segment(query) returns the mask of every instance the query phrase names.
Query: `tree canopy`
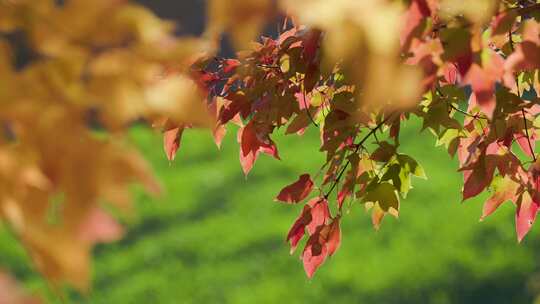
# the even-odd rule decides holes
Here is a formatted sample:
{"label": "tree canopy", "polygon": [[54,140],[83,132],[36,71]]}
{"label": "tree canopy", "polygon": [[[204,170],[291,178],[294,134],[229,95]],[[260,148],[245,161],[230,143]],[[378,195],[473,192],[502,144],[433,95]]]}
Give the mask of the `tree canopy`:
{"label": "tree canopy", "polygon": [[[452,158],[457,154],[463,179],[463,201],[489,190],[481,218],[491,215],[503,202],[515,205],[516,238],[521,241],[532,227],[540,206],[540,162],[534,148],[540,129],[540,2],[535,0],[335,0],[208,0],[205,32],[198,37],[175,36],[175,23],[159,18],[143,6],[122,0],[37,0],[0,0],[0,218],[12,229],[32,257],[37,268],[53,283],[68,282],[83,292],[88,289],[90,251],[96,243],[114,241],[122,236],[123,229],[112,214],[132,212],[129,184],[141,183],[149,193],[158,194],[161,188],[145,161],[127,139],[127,130],[135,123],[145,124],[163,132],[165,156],[172,162],[180,147],[182,134],[193,128],[205,128],[212,133],[218,148],[230,124],[237,125],[241,167],[246,177],[261,153],[279,160],[278,145],[271,137],[280,129],[290,136],[302,136],[309,127],[318,130],[326,160],[319,168],[308,168],[277,193],[275,200],[285,204],[303,204],[303,210],[293,222],[286,238],[293,252],[301,244],[301,258],[308,278],[339,248],[342,236],[340,221],[352,204],[362,204],[371,214],[373,225],[378,230],[385,215],[398,216],[402,201],[412,187],[412,177],[426,178],[426,173],[414,156],[400,152],[400,129],[403,122],[415,116]],[[230,39],[238,55],[228,58],[219,57],[220,40]],[[259,36],[267,25],[277,26],[279,34],[274,37]],[[27,54],[28,60],[20,60],[21,53]]]}

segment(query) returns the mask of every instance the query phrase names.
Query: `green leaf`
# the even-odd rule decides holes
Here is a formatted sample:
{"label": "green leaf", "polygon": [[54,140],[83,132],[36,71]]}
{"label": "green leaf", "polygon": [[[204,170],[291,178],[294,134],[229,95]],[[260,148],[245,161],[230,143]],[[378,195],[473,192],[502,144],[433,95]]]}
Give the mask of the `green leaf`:
{"label": "green leaf", "polygon": [[280,58],[279,63],[280,61],[280,68],[283,73],[288,73],[290,70],[290,59],[289,55],[285,54]]}
{"label": "green leaf", "polygon": [[427,177],[423,168],[418,162],[409,156],[402,154],[397,155],[398,161],[399,161],[403,168],[405,168],[407,171],[420,178],[427,179]]}
{"label": "green leaf", "polygon": [[378,203],[383,211],[388,212],[392,207],[395,211],[399,211],[399,198],[396,192],[394,185],[387,182],[383,182],[378,184],[374,188],[367,192],[366,196],[364,198],[363,202],[366,203],[370,202],[374,203]]}

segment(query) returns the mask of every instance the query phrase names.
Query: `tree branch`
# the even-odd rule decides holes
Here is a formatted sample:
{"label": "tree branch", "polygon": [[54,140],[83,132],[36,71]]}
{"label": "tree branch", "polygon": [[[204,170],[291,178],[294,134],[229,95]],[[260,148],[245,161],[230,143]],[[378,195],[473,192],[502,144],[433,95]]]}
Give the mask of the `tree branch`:
{"label": "tree branch", "polygon": [[[531,143],[527,125],[527,120],[525,114],[525,110],[522,108],[521,110],[524,126],[525,133],[527,140],[528,145],[534,162],[536,162],[536,158],[534,150]],[[515,82],[517,95],[521,100],[519,85],[519,83],[517,75],[514,75]],[[510,28],[508,35],[509,35],[509,41],[510,47],[512,52],[514,52],[514,45],[512,37],[512,32]],[[540,8],[540,4],[537,4],[538,8]]]}
{"label": "tree branch", "polygon": [[480,114],[472,114],[466,111],[462,110],[454,105],[448,101],[448,97],[441,92],[438,86],[435,87],[437,92],[441,97],[445,98],[445,101],[450,108],[466,116],[476,119],[484,119],[489,121],[489,119],[487,117],[479,115]]}

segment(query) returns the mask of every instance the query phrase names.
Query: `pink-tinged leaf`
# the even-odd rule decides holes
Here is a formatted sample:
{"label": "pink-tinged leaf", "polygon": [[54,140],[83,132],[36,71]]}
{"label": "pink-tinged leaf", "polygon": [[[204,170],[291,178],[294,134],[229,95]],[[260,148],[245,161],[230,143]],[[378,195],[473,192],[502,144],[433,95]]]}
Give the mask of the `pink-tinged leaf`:
{"label": "pink-tinged leaf", "polygon": [[[521,163],[519,159],[512,153],[510,153],[508,149],[504,148],[505,149],[500,149],[495,153],[486,156],[486,166],[490,167],[489,170],[491,170],[491,167],[496,167],[502,177],[509,176],[515,176],[516,172],[521,168]],[[498,145],[497,143],[493,143],[489,145]],[[523,178],[522,180],[524,183],[525,181]]]}
{"label": "pink-tinged leaf", "polygon": [[373,208],[371,216],[372,220],[373,228],[374,226],[375,230],[379,230],[381,222],[385,215],[385,213],[376,203]]}
{"label": "pink-tinged leaf", "polygon": [[493,178],[495,167],[494,165],[486,165],[484,158],[482,156],[478,161],[471,170],[464,170],[463,173],[464,177],[463,196],[463,201],[473,197],[481,193],[491,182]]}
{"label": "pink-tinged leaf", "polygon": [[420,42],[419,40],[415,40],[408,48],[410,49],[409,52],[412,56],[408,58],[405,62],[408,65],[418,66],[422,68],[424,77],[420,84],[421,90],[430,90],[433,86],[433,84],[436,79],[436,75],[438,67],[433,60],[442,50],[442,46],[439,41],[433,40],[429,42]]}
{"label": "pink-tinged leaf", "polygon": [[227,131],[226,126],[219,122],[219,115],[221,110],[224,106],[227,101],[221,98],[215,97],[212,101],[208,106],[209,112],[212,116],[216,122],[216,124],[213,129],[212,134],[216,145],[220,150],[222,141]]}
{"label": "pink-tinged leaf", "polygon": [[204,71],[193,71],[191,74],[196,83],[201,90],[201,91],[206,92],[210,89],[209,88],[213,86],[220,78],[218,74],[216,73]]}
{"label": "pink-tinged leaf", "polygon": [[225,125],[218,124],[214,129],[212,133],[216,146],[217,146],[220,150],[223,139],[226,134],[227,130],[225,126]]}
{"label": "pink-tinged leaf", "polygon": [[305,226],[301,226],[297,225],[299,226],[293,226],[294,230],[291,229],[289,238],[289,242],[291,247],[290,250],[290,254],[293,254],[298,245],[299,241],[302,239],[305,234]]}
{"label": "pink-tinged leaf", "polygon": [[[308,277],[308,278],[312,278],[315,272],[319,267],[325,260],[327,255],[327,248],[319,244],[315,244],[307,247],[303,254],[302,258],[305,271]],[[320,253],[317,255],[314,254],[319,248],[320,245]]]}
{"label": "pink-tinged leaf", "polygon": [[305,226],[311,222],[311,215],[310,211],[311,207],[309,205],[305,205],[301,213],[294,223],[289,231],[287,236],[286,241],[290,243],[291,247],[290,251],[291,255],[295,250],[299,242],[303,237],[305,233]]}
{"label": "pink-tinged leaf", "polygon": [[27,293],[22,287],[11,275],[7,273],[2,269],[0,269],[0,304],[36,304],[43,303],[41,300]]}
{"label": "pink-tinged leaf", "polygon": [[240,160],[245,176],[249,173],[260,152],[265,153],[277,159],[280,159],[277,148],[272,140],[268,136],[267,134],[258,134],[253,121],[252,121],[245,126],[239,129],[238,134],[238,141],[240,144]]}
{"label": "pink-tinged leaf", "polygon": [[492,35],[500,35],[502,34],[507,35],[507,34],[512,28],[514,22],[517,16],[517,11],[515,10],[508,10],[503,12],[502,12],[495,16],[492,21],[491,23]]}
{"label": "pink-tinged leaf", "polygon": [[537,215],[539,204],[533,200],[529,194],[530,193],[525,192],[521,197],[520,201],[516,210],[516,230],[517,234],[518,242],[521,242],[522,240],[532,227]]}
{"label": "pink-tinged leaf", "polygon": [[123,229],[114,218],[101,209],[99,208],[95,208],[89,212],[87,218],[79,225],[79,238],[89,244],[93,244],[99,242],[110,242],[115,241],[121,238],[123,234]]}
{"label": "pink-tinged leaf", "polygon": [[231,120],[235,119],[239,114],[244,120],[248,116],[252,109],[251,110],[252,105],[245,95],[237,93],[232,93],[225,96],[225,101],[221,107],[219,111],[219,121],[221,124],[225,124]]}
{"label": "pink-tinged leaf", "polygon": [[[523,152],[527,155],[532,158],[533,156],[533,152],[535,148],[536,137],[535,132],[531,132],[530,137],[531,138],[528,137],[524,134],[514,134],[514,136],[518,144]],[[530,141],[531,146],[530,148],[529,143]],[[531,148],[532,146],[532,150],[531,152]]]}
{"label": "pink-tinged leaf", "polygon": [[271,140],[269,144],[266,144],[262,143],[262,144],[259,151],[271,156],[275,158],[276,159],[280,160],[280,157],[276,146]]}
{"label": "pink-tinged leaf", "polygon": [[483,212],[480,220],[484,220],[488,216],[494,212],[500,205],[507,201],[517,202],[517,192],[519,184],[512,180],[508,177],[502,178],[503,177],[498,177],[492,181],[492,185],[494,193],[484,204],[483,208]]}
{"label": "pink-tinged leaf", "polygon": [[328,234],[328,238],[326,244],[328,248],[328,256],[332,256],[339,247],[341,242],[341,231],[339,222],[340,218],[336,218],[332,224],[330,226],[330,230]]}
{"label": "pink-tinged leaf", "polygon": [[300,92],[294,94],[296,101],[297,99],[298,105],[300,110],[304,110],[307,108],[309,108],[311,102],[309,97],[304,94]]}
{"label": "pink-tinged leaf", "polygon": [[529,41],[525,41],[517,46],[516,50],[513,54],[508,57],[507,62],[505,66],[510,70],[516,71],[525,70],[532,70],[540,68],[540,46],[533,43]]}
{"label": "pink-tinged leaf", "polygon": [[297,203],[305,199],[311,192],[314,184],[309,174],[302,174],[297,181],[283,188],[278,195],[276,199],[283,202],[290,203]]}
{"label": "pink-tinged leaf", "polygon": [[425,0],[413,0],[410,5],[404,17],[404,25],[401,32],[400,37],[400,42],[403,48],[407,49],[410,44],[411,40],[415,33],[417,29],[422,23],[425,18],[431,15],[430,8]]}
{"label": "pink-tinged leaf", "polygon": [[305,271],[308,277],[308,278],[312,278],[315,272],[325,260],[328,254],[328,250],[326,246],[320,242],[320,237],[319,232],[311,236],[307,243],[302,255],[302,259]]}
{"label": "pink-tinged leaf", "polygon": [[304,268],[308,277],[311,278],[315,272],[325,260],[329,256],[333,255],[340,245],[341,239],[341,232],[339,224],[340,217],[338,217],[330,224],[319,225],[316,230],[312,232],[305,246],[301,259],[303,260]]}
{"label": "pink-tinged leaf", "polygon": [[258,144],[258,140],[253,127],[253,124],[249,124],[244,127],[239,129],[238,133],[238,137],[240,145],[240,160],[243,171],[246,176],[252,168],[254,163],[258,156],[259,145]]}
{"label": "pink-tinged leaf", "polygon": [[476,160],[475,156],[475,152],[478,147],[480,140],[480,136],[471,136],[469,137],[463,137],[459,138],[459,143],[457,151],[458,155],[458,159],[461,166],[464,166]]}
{"label": "pink-tinged leaf", "polygon": [[295,36],[298,31],[298,29],[294,27],[284,32],[278,37],[277,42],[280,45],[284,43],[287,40],[292,37],[296,37]]}
{"label": "pink-tinged leaf", "polygon": [[256,159],[256,156],[253,154],[243,155],[243,154],[240,150],[240,161],[242,169],[245,175],[247,176],[251,170],[253,166]]}
{"label": "pink-tinged leaf", "polygon": [[445,81],[449,84],[454,84],[458,83],[459,79],[459,73],[457,67],[454,63],[450,63],[446,65],[445,65],[443,69],[444,77]]}
{"label": "pink-tinged leaf", "polygon": [[311,222],[307,226],[308,233],[311,235],[314,234],[318,227],[324,225],[329,217],[330,219],[330,214],[328,206],[328,202],[326,199],[317,197],[308,202],[308,205],[311,206]]}
{"label": "pink-tinged leaf", "polygon": [[[527,111],[527,113],[533,116],[536,116],[540,114],[540,105],[536,104],[533,104]],[[538,92],[540,91],[540,87],[537,91]]]}
{"label": "pink-tinged leaf", "polygon": [[527,21],[524,26],[523,37],[523,41],[515,47],[515,50],[507,59],[504,66],[505,70],[511,73],[523,70],[531,70],[540,68],[540,26],[537,22],[531,21]]}
{"label": "pink-tinged leaf", "polygon": [[180,142],[181,138],[184,128],[183,126],[179,126],[181,127],[174,128],[164,131],[164,150],[169,161],[173,161],[178,150],[180,146]]}
{"label": "pink-tinged leaf", "polygon": [[246,156],[250,154],[256,154],[260,147],[259,141],[253,123],[249,123],[243,128],[239,129],[240,150],[242,155]]}
{"label": "pink-tinged leaf", "polygon": [[[494,71],[494,69],[483,68],[476,64],[473,64],[470,68],[466,76],[465,83],[470,84],[473,92],[471,95],[469,103],[476,103],[489,119],[491,117],[496,106],[495,91],[495,84],[502,76],[502,70],[498,71]],[[491,61],[500,61],[500,56],[496,55],[492,57]],[[502,60],[498,66],[502,68]]]}
{"label": "pink-tinged leaf", "polygon": [[223,72],[227,74],[230,73],[234,72],[239,65],[240,65],[240,61],[239,61],[235,59],[226,59],[222,61],[222,66]]}

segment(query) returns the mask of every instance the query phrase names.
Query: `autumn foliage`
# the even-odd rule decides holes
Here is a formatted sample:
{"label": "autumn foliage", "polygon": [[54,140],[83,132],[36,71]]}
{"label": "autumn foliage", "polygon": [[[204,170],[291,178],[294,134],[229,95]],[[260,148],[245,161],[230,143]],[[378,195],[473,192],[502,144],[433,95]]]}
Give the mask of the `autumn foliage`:
{"label": "autumn foliage", "polygon": [[[207,128],[219,147],[229,124],[238,125],[239,161],[246,176],[262,153],[279,160],[278,144],[271,137],[280,129],[290,136],[302,136],[308,128],[318,129],[326,161],[321,168],[310,168],[276,194],[276,202],[304,205],[285,238],[293,253],[299,245],[306,274],[311,278],[318,267],[338,250],[342,236],[340,221],[352,204],[362,204],[370,213],[374,227],[378,230],[385,215],[398,216],[402,201],[411,188],[412,176],[426,178],[425,172],[413,156],[400,153],[400,129],[403,122],[415,116],[452,157],[457,155],[463,179],[463,201],[489,190],[481,218],[491,215],[503,202],[515,205],[516,236],[520,242],[533,225],[540,206],[540,162],[535,151],[540,125],[540,1],[375,0],[208,0],[207,28],[201,37],[175,37],[173,22],[161,20],[144,7],[121,0],[73,0],[60,4],[45,0],[0,0],[0,215],[26,247],[39,270],[54,283],[67,281],[82,291],[88,288],[90,251],[95,243],[112,241],[122,236],[122,228],[108,211],[131,212],[129,183],[142,183],[150,193],[159,193],[160,188],[144,161],[125,138],[127,129],[135,122],[143,122],[163,132],[165,155],[171,162],[180,148],[182,134],[192,128]],[[17,53],[13,37],[23,37],[34,58],[22,67],[15,64]],[[219,58],[219,41],[226,32],[238,52],[235,58]],[[275,37],[258,37],[265,25],[278,23],[280,33]]]}

